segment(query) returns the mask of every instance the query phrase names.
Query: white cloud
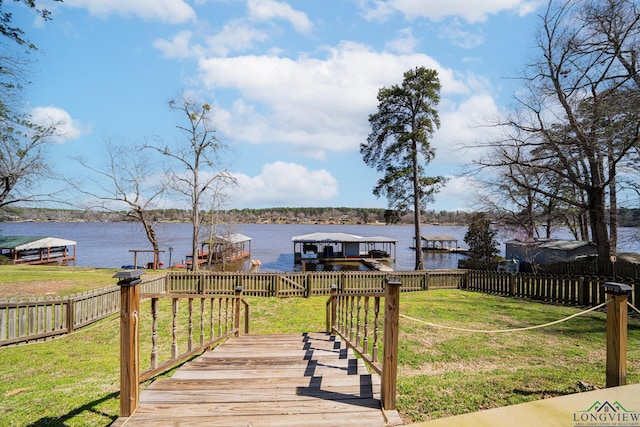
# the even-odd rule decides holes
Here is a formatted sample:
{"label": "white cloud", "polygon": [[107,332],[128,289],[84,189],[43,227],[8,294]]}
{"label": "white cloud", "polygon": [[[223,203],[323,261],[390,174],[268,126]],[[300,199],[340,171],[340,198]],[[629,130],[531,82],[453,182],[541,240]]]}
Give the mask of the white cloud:
{"label": "white cloud", "polygon": [[485,40],[483,35],[478,32],[475,33],[468,30],[464,29],[459,20],[455,19],[450,23],[442,27],[439,33],[439,37],[451,40],[452,44],[463,48],[470,49],[482,45]]}
{"label": "white cloud", "polygon": [[542,2],[538,0],[488,0],[480,1],[458,0],[443,0],[426,2],[422,0],[362,0],[361,5],[366,19],[373,20],[384,20],[395,12],[402,13],[408,20],[420,17],[436,21],[451,17],[458,17],[468,22],[484,22],[489,15],[496,14],[503,11],[514,11],[522,15],[532,12]]}
{"label": "white cloud", "polygon": [[175,24],[183,23],[195,20],[196,16],[195,12],[187,2],[183,0],[73,0],[65,0],[63,5],[73,7],[86,9],[93,15],[104,17],[112,15],[127,16],[134,16],[151,21],[157,21]]}
{"label": "white cloud", "polygon": [[242,21],[234,21],[225,25],[222,30],[206,39],[207,51],[214,55],[225,56],[232,52],[242,52],[250,49],[254,47],[256,42],[263,42],[269,39],[268,34],[264,31],[253,27]]}
{"label": "white cloud", "polygon": [[90,129],[77,121],[73,120],[68,112],[60,108],[51,106],[44,107],[35,107],[30,112],[33,123],[44,126],[54,125],[56,129],[54,140],[57,142],[64,142],[76,139],[85,134],[89,133]]}
{"label": "white cloud", "polygon": [[250,50],[256,47],[256,42],[264,42],[269,39],[269,35],[264,31],[253,27],[247,23],[241,20],[236,20],[225,24],[223,28],[215,34],[205,37],[202,45],[193,41],[194,35],[192,31],[188,30],[184,30],[177,33],[168,39],[159,38],[154,41],[153,45],[156,49],[160,50],[165,57],[170,58],[198,58],[211,55],[214,56],[226,56],[232,53]]}
{"label": "white cloud", "polygon": [[183,30],[168,38],[159,38],[154,41],[154,47],[162,52],[165,57],[172,58],[180,58],[212,56],[226,56],[238,52],[245,52],[256,48],[258,43],[264,43],[270,39],[270,32],[259,27],[259,23],[272,21],[276,19],[282,19],[291,24],[297,32],[306,34],[312,31],[313,25],[305,13],[295,10],[285,3],[272,0],[249,0],[247,4],[248,18],[230,20],[213,34],[206,36],[201,36],[202,43],[194,42],[194,32],[190,30]]}
{"label": "white cloud", "polygon": [[248,12],[250,19],[257,21],[268,21],[277,18],[283,19],[291,24],[297,32],[306,34],[312,32],[313,25],[305,13],[295,10],[288,4],[284,2],[280,2],[273,0],[248,0]]}
{"label": "white cloud", "polygon": [[276,161],[276,162],[264,165],[260,175],[253,177],[243,174],[234,174],[238,184],[230,199],[229,204],[235,207],[252,206],[316,206],[330,200],[338,194],[338,183],[331,173],[324,169],[311,170],[304,166],[299,164]]}
{"label": "white cloud", "polygon": [[188,30],[177,32],[171,39],[156,39],[153,44],[154,47],[162,52],[165,57],[170,58],[186,58],[194,56],[197,49],[197,47],[191,46],[192,32]]}
{"label": "white cloud", "polygon": [[201,59],[200,64],[202,82],[210,89],[236,89],[240,98],[226,111],[219,106],[218,111],[225,119],[224,126],[226,135],[243,138],[254,143],[278,142],[290,144],[293,149],[319,159],[325,158],[328,152],[348,152],[357,151],[369,132],[368,116],[375,112],[377,104],[376,96],[380,87],[401,83],[404,71],[419,66],[437,69],[442,86],[442,96],[468,94],[471,88],[450,70],[441,66],[431,57],[419,53],[399,55],[373,51],[360,43],[345,42],[334,48],[326,48],[326,57],[318,58],[303,56],[293,59],[265,55],[257,56],[250,55],[226,58],[215,57]]}
{"label": "white cloud", "polygon": [[411,27],[405,28],[399,31],[398,36],[394,39],[386,43],[387,49],[401,54],[409,54],[414,52],[420,41],[414,37]]}
{"label": "white cloud", "polygon": [[[433,163],[451,163],[451,153],[455,153],[455,161],[459,164],[469,164],[486,150],[478,147],[483,142],[497,138],[497,134],[502,131],[497,128],[488,125],[494,123],[499,113],[499,109],[492,97],[487,94],[478,94],[465,99],[458,105],[449,105],[440,111],[441,128],[434,133],[433,143],[437,153]],[[440,153],[446,154],[441,157]]]}
{"label": "white cloud", "polygon": [[472,211],[477,207],[473,206],[473,202],[468,196],[472,193],[474,188],[479,188],[477,183],[472,177],[464,176],[445,175],[448,180],[445,186],[435,197],[435,203],[427,206],[428,209],[433,208],[430,206],[437,205],[437,210],[442,210],[453,211],[457,210],[464,211]]}

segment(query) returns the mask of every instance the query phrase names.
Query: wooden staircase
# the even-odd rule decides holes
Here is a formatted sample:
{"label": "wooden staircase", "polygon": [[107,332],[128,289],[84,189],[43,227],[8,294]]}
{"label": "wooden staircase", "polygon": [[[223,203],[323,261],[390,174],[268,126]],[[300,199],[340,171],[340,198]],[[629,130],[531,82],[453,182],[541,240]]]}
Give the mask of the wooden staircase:
{"label": "wooden staircase", "polygon": [[380,377],[368,373],[364,363],[334,335],[326,333],[305,333],[284,335],[246,335],[232,339],[179,368],[171,378],[159,379],[141,392],[139,408],[131,417],[118,419],[114,425],[127,427],[168,425],[175,426],[350,426],[386,426],[403,424],[396,410],[382,412],[380,401]]}

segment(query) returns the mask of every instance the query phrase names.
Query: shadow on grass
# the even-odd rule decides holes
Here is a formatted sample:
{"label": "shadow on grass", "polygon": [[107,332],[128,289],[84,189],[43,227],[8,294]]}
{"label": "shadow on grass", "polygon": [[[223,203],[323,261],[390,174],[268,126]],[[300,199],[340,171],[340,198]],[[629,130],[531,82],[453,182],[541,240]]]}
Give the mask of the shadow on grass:
{"label": "shadow on grass", "polygon": [[[118,415],[107,414],[95,408],[105,402],[111,399],[118,399],[120,394],[118,391],[105,396],[100,399],[95,400],[73,410],[65,415],[58,417],[45,417],[29,425],[34,427],[49,426],[60,426],[58,427],[68,426],[67,422],[75,417],[87,412],[91,412],[105,418],[104,426],[110,426],[118,417]],[[91,424],[97,426],[98,424]]]}

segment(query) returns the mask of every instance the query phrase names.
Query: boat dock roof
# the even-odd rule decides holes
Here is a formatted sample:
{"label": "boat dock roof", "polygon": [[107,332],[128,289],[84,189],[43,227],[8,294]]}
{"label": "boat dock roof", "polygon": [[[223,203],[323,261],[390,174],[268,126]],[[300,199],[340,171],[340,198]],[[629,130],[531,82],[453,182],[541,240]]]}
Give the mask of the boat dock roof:
{"label": "boat dock roof", "polygon": [[443,235],[422,235],[422,240],[428,241],[449,242],[456,242],[459,240],[456,238],[451,236]]}
{"label": "boat dock roof", "polygon": [[381,236],[365,237],[344,233],[317,232],[304,235],[301,235],[292,237],[292,242],[307,243],[382,243],[394,243],[399,240]]}
{"label": "boat dock roof", "polygon": [[20,251],[52,247],[70,246],[74,246],[78,243],[75,241],[52,237],[34,236],[0,236],[0,249],[7,249]]}
{"label": "boat dock roof", "polygon": [[[0,236],[0,255],[8,258],[15,264],[40,264],[73,260],[76,258],[76,241],[52,237],[32,236]],[[68,247],[73,247],[73,254],[69,252]]]}
{"label": "boat dock roof", "polygon": [[[250,241],[252,240],[252,238],[243,234],[239,233],[233,233],[226,235],[217,235],[213,237],[213,242],[234,243],[238,243]],[[204,242],[207,243],[209,242]]]}

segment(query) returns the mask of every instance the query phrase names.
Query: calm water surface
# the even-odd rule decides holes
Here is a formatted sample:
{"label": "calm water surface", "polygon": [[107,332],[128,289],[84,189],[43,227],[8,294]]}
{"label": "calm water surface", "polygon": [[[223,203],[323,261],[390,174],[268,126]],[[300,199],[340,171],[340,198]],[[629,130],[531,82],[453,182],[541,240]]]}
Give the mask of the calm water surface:
{"label": "calm water surface", "polygon": [[[54,222],[0,222],[0,234],[19,236],[47,236],[73,240],[77,241],[77,255],[75,266],[115,268],[133,264],[133,249],[151,249],[142,228],[138,223],[96,223],[84,222],[76,223]],[[244,234],[252,238],[251,247],[252,253],[251,258],[260,260],[262,264],[261,271],[289,272],[294,270],[293,249],[291,237],[316,232],[341,232],[368,237],[381,236],[398,239],[395,270],[412,270],[414,266],[415,254],[411,248],[414,230],[412,226],[358,225],[310,225],[270,224],[240,224],[233,227],[233,231]],[[191,253],[191,225],[182,223],[161,223],[156,226],[160,249],[165,251],[161,256],[161,260],[165,265],[169,265],[169,246],[174,249],[171,255],[171,263],[183,262],[187,253]],[[465,247],[464,238],[467,226],[442,226],[424,225],[422,229],[422,235],[447,235],[458,239],[458,246]],[[457,262],[461,255],[444,253],[425,253],[425,267],[431,269],[456,268]],[[638,229],[621,229],[621,250],[638,251],[638,239],[634,237]],[[138,254],[138,265],[152,261],[151,254]],[[557,238],[568,238],[567,233],[560,233]],[[500,249],[504,253],[504,245],[500,244]]]}
{"label": "calm water surface", "polygon": [[[101,223],[81,222],[77,223],[55,222],[0,222],[0,234],[22,236],[50,236],[77,241],[77,253],[76,266],[119,268],[124,265],[133,264],[133,253],[128,252],[133,249],[151,249],[141,226],[135,223]],[[251,258],[260,260],[262,264],[261,271],[274,271],[285,272],[294,270],[293,247],[291,237],[316,232],[340,232],[365,236],[382,236],[398,239],[395,270],[412,270],[414,265],[415,253],[410,247],[413,239],[413,226],[341,225],[239,224],[235,226],[233,231],[244,234],[252,238],[251,247],[252,253]],[[160,256],[165,265],[169,265],[169,247],[174,248],[170,258],[172,264],[184,261],[186,254],[191,253],[191,225],[182,223],[161,223],[156,226],[160,249],[166,251]],[[459,255],[455,254],[425,254],[426,268],[456,268]],[[464,246],[463,238],[466,231],[466,226],[455,227],[425,226],[422,234],[445,234],[459,239],[459,245]],[[151,254],[138,254],[138,264],[143,264],[152,260]]]}

